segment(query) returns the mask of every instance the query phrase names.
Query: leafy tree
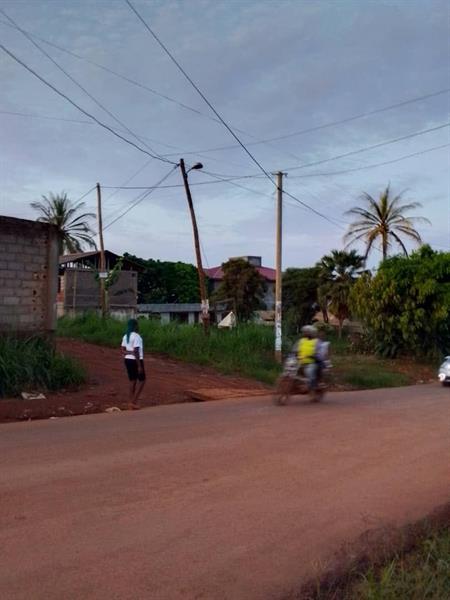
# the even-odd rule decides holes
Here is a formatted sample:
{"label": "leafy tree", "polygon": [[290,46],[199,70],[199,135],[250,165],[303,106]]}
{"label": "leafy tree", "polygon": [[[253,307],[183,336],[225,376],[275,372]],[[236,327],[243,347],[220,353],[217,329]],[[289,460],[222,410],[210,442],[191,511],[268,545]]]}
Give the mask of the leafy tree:
{"label": "leafy tree", "polygon": [[214,300],[231,300],[238,320],[242,321],[246,321],[250,319],[255,311],[264,307],[263,299],[266,288],[265,281],[256,268],[243,258],[231,259],[221,265],[224,275],[223,280],[214,294]]}
{"label": "leafy tree", "polygon": [[68,198],[66,193],[62,192],[61,194],[57,195],[50,193],[48,197],[44,195],[41,201],[31,203],[32,208],[39,212],[41,216],[37,220],[41,222],[49,223],[57,226],[60,233],[60,244],[59,251],[60,255],[68,253],[73,253],[82,252],[84,244],[92,248],[97,248],[93,237],[95,235],[88,222],[90,218],[95,218],[95,214],[91,213],[85,213],[79,214],[86,204],[83,201],[75,204]]}
{"label": "leafy tree", "polygon": [[432,355],[450,351],[450,253],[435,252],[428,246],[424,246],[409,257],[392,257],[383,262],[375,276],[365,275],[352,288],[351,299],[352,309],[362,322],[377,351],[387,356],[394,356],[400,353],[412,354],[417,356]]}
{"label": "leafy tree", "polygon": [[401,236],[406,236],[419,244],[423,243],[420,236],[414,226],[414,222],[423,222],[430,223],[426,218],[406,216],[406,213],[421,206],[417,201],[405,204],[401,203],[402,193],[392,197],[389,184],[377,200],[367,193],[363,193],[362,199],[365,203],[365,207],[354,207],[345,213],[357,219],[349,226],[349,230],[343,239],[350,245],[363,239],[366,245],[365,259],[369,254],[377,238],[381,239],[383,259],[387,257],[389,247],[395,242],[406,256],[408,254]]}
{"label": "leafy tree", "polygon": [[199,288],[198,271],[193,265],[181,262],[160,261],[151,259],[145,260],[129,254],[124,255],[134,261],[140,264],[145,268],[144,272],[138,274],[138,303],[195,303],[200,301]]}
{"label": "leafy tree", "polygon": [[319,273],[318,299],[323,311],[327,313],[328,306],[338,320],[339,324],[339,334],[341,337],[344,320],[350,317],[350,309],[349,302],[351,289],[354,284],[357,277],[361,275],[365,261],[364,257],[360,256],[355,250],[348,251],[333,250],[331,254],[323,257],[318,265]]}
{"label": "leafy tree", "polygon": [[300,327],[310,322],[317,309],[317,297],[319,277],[319,270],[317,266],[312,268],[288,268],[283,274],[282,285],[284,322],[288,324],[288,328],[293,333],[297,333]]}

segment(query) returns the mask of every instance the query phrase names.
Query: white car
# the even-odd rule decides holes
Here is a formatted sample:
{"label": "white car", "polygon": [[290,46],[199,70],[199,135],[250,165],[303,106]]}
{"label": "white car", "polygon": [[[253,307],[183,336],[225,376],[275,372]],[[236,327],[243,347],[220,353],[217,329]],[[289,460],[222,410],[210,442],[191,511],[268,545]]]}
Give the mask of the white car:
{"label": "white car", "polygon": [[444,386],[446,385],[450,385],[450,356],[447,356],[444,361],[440,367],[438,376],[439,380]]}

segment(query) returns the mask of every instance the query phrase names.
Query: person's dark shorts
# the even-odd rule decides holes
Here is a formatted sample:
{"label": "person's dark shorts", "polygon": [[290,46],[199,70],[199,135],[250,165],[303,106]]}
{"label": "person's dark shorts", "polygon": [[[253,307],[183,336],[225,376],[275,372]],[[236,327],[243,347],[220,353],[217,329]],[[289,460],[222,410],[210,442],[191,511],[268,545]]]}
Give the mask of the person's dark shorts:
{"label": "person's dark shorts", "polygon": [[125,365],[128,375],[129,381],[145,381],[146,377],[143,362],[142,360],[140,361],[142,368],[139,372],[138,365],[138,361],[134,359],[125,359]]}

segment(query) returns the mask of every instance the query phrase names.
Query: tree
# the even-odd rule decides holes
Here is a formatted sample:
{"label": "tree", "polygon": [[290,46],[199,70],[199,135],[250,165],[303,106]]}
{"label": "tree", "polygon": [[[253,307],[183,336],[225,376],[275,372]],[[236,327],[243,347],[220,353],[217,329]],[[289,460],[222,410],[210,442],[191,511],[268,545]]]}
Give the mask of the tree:
{"label": "tree", "polygon": [[79,202],[75,204],[68,198],[66,193],[63,192],[57,196],[51,193],[47,196],[42,196],[42,201],[32,202],[30,206],[41,214],[38,221],[56,225],[60,234],[60,242],[59,251],[60,255],[68,253],[73,253],[82,252],[84,244],[92,248],[97,248],[93,238],[94,232],[89,225],[88,220],[96,216],[92,213],[84,213],[78,214],[85,206],[85,202]]}
{"label": "tree", "polygon": [[356,217],[354,222],[350,224],[349,229],[344,238],[348,246],[363,239],[366,245],[365,258],[367,258],[376,240],[381,239],[383,259],[387,258],[389,248],[394,241],[401,249],[404,254],[408,255],[407,250],[401,238],[403,235],[419,244],[422,243],[421,236],[414,227],[415,222],[431,223],[426,218],[406,216],[406,213],[421,206],[417,201],[405,204],[401,203],[402,194],[392,197],[389,184],[377,200],[367,193],[363,192],[362,199],[367,207],[354,207],[344,214]]}
{"label": "tree", "polygon": [[350,317],[350,307],[349,302],[351,289],[354,284],[357,277],[361,275],[365,261],[364,257],[360,256],[354,249],[349,252],[345,251],[333,250],[331,254],[324,256],[318,264],[319,276],[318,298],[322,311],[326,312],[329,307],[338,320],[339,324],[339,336],[341,336],[344,321]]}
{"label": "tree", "polygon": [[289,268],[283,273],[282,284],[284,322],[288,324],[288,329],[297,334],[301,326],[310,323],[317,309],[317,299],[319,272],[317,267],[311,268]]}
{"label": "tree", "polygon": [[450,253],[433,251],[429,246],[424,246],[409,257],[398,256],[390,258],[383,262],[375,276],[365,275],[356,283],[351,292],[351,302],[352,310],[362,322],[369,339],[379,353],[388,356],[394,356],[400,353],[418,356],[431,356],[450,351]]}
{"label": "tree", "polygon": [[242,321],[246,321],[250,319],[255,311],[264,307],[263,299],[266,288],[265,281],[256,268],[247,261],[238,257],[237,259],[231,259],[221,265],[224,275],[222,281],[214,295],[214,300],[231,300],[238,320]]}
{"label": "tree", "polygon": [[160,261],[151,259],[145,260],[126,253],[124,256],[142,265],[145,270],[138,274],[138,303],[196,303],[200,302],[198,275],[197,268],[190,264],[179,262]]}

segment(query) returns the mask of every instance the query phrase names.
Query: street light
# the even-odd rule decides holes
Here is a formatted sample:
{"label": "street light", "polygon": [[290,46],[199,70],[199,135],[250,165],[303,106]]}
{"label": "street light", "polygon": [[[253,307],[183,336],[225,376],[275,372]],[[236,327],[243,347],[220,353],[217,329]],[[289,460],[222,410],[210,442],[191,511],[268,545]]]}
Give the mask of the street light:
{"label": "street light", "polygon": [[194,164],[187,172],[186,170],[184,160],[181,158],[179,164],[182,175],[192,222],[194,238],[194,242],[198,272],[201,303],[201,317],[203,324],[205,334],[209,334],[209,324],[210,320],[209,309],[209,303],[207,296],[204,273],[203,270],[198,230],[193,203],[188,181],[187,173],[192,170],[199,170],[203,168],[203,165],[199,162]]}
{"label": "street light", "polygon": [[[203,164],[199,162],[197,163],[196,163],[185,173],[188,173],[192,170],[199,170],[203,168]],[[180,165],[181,167],[181,163],[180,161]]]}

